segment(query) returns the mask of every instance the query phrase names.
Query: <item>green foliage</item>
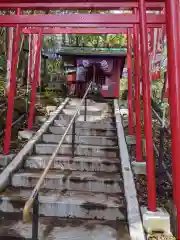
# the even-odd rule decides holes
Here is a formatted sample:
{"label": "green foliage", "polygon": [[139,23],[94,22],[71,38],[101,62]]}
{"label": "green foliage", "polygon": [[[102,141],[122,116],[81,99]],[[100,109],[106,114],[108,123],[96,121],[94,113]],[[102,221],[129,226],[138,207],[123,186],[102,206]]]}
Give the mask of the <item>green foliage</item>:
{"label": "green foliage", "polygon": [[44,97],[49,98],[54,97],[56,92],[54,91],[56,90],[51,89],[47,87],[46,86],[44,93]]}
{"label": "green foliage", "polygon": [[159,79],[159,80],[152,81],[151,86],[151,94],[153,95],[151,95],[153,99],[157,102],[160,102],[161,98],[162,90],[164,81],[163,79]]}
{"label": "green foliage", "polygon": [[4,82],[0,77],[0,97],[4,97]]}
{"label": "green foliage", "polygon": [[104,48],[117,47],[119,47],[117,48],[126,46],[126,36],[124,35],[110,34],[106,34],[96,35],[98,34],[80,35],[76,34],[72,35],[66,35],[68,34],[61,36],[61,39],[59,35],[49,36],[45,38],[44,44],[44,48],[55,48],[59,46],[86,47],[90,47],[97,48],[101,47]]}
{"label": "green foliage", "polygon": [[49,59],[47,60],[47,64],[48,72],[51,73],[58,73],[62,72],[63,68],[63,62],[61,60],[57,59],[53,60]]}

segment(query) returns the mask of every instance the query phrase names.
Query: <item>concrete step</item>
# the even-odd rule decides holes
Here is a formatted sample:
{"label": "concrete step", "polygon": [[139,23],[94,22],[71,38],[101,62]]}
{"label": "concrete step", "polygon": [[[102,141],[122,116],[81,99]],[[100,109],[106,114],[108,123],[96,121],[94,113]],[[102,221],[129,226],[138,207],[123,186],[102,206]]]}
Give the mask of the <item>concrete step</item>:
{"label": "concrete step", "polygon": [[[106,104],[97,104],[97,103],[93,105],[87,105],[86,110],[86,111],[90,113],[99,112],[106,112],[111,113],[113,112],[112,107],[111,107]],[[68,104],[65,109],[68,110],[75,110],[80,106],[70,105]],[[80,111],[83,112],[85,111],[85,107],[83,104],[80,108]]]}
{"label": "concrete step", "polygon": [[[124,197],[119,194],[110,195],[98,193],[82,192],[64,191],[62,192],[58,190],[41,190],[39,193],[39,212],[40,216],[55,217],[94,219],[113,220],[119,219],[125,221],[125,204]],[[0,211],[8,213],[17,212],[15,213],[22,212],[26,201],[31,194],[32,190],[30,189],[13,188],[9,188],[4,193],[0,195]]]}
{"label": "concrete step", "polygon": [[[80,128],[93,129],[113,129],[113,130],[115,129],[115,125],[112,121],[110,122],[103,122],[103,120],[101,121],[94,122],[76,121],[76,127]],[[68,125],[70,121],[69,122],[61,120],[55,120],[54,122],[54,126],[63,127],[61,128],[66,128]]]}
{"label": "concrete step", "polygon": [[[76,145],[75,144],[74,149],[75,156],[89,156],[96,157],[117,158],[118,156],[118,147],[116,146],[110,146],[106,147],[102,146],[82,145]],[[53,153],[57,146],[57,144],[48,144],[40,143],[35,145],[35,153],[38,154],[53,154]],[[71,144],[63,144],[60,149],[59,152],[59,154],[68,155],[72,156],[72,148]]]}
{"label": "concrete step", "polygon": [[[82,99],[78,98],[74,98],[70,99],[70,101],[68,103],[68,105],[72,105],[77,107],[77,106],[81,104]],[[92,106],[96,104],[96,102],[90,99],[87,99],[87,104],[88,106]]]}
{"label": "concrete step", "polygon": [[[117,139],[116,137],[112,137],[94,136],[75,136],[75,143],[78,144],[90,145],[101,146],[117,146]],[[45,143],[59,143],[63,135],[53,134],[44,134],[42,137],[42,141]],[[72,135],[67,135],[64,140],[64,143],[71,144],[72,142]]]}
{"label": "concrete step", "polygon": [[[66,189],[70,191],[83,191],[85,190],[90,192],[117,193],[123,191],[122,180],[120,174],[116,173],[92,172],[70,171],[71,170],[62,172],[57,170],[50,170],[46,176],[42,185],[42,188],[49,189],[55,189],[62,190]],[[42,171],[29,169],[22,172],[15,173],[12,177],[12,186],[17,187],[26,187],[30,188],[34,187],[42,174]]]}
{"label": "concrete step", "polygon": [[[86,110],[86,114],[88,115],[101,116],[104,112],[101,110],[95,110],[97,111],[91,110]],[[73,116],[75,114],[76,110],[77,109],[63,109],[62,112],[66,115]],[[84,115],[85,114],[85,110],[81,109],[79,112],[80,115]]]}
{"label": "concrete step", "polygon": [[[105,123],[111,123],[113,122],[113,118],[112,114],[106,114],[108,113],[104,114],[100,116],[95,116],[91,114],[92,115],[86,115],[86,122],[93,123],[98,123],[96,122]],[[60,122],[61,120],[61,124],[65,124],[69,123],[72,118],[72,116],[70,115],[60,114],[59,117]],[[78,115],[76,118],[76,122],[84,122],[84,115]]]}
{"label": "concrete step", "polygon": [[[93,129],[87,128],[78,128],[77,126],[75,130],[76,134],[76,135],[89,136],[109,136],[107,137],[113,136],[117,136],[116,129],[110,129],[112,130],[104,129],[97,129],[91,128]],[[64,127],[50,126],[49,131],[50,133],[57,134],[64,134],[66,127],[62,128]],[[72,128],[70,129],[68,134],[72,134]]]}
{"label": "concrete step", "polygon": [[[74,158],[67,156],[57,156],[54,161],[51,167],[53,169],[60,169],[60,165],[63,165],[65,170],[80,171],[91,171],[100,172],[98,171],[105,172],[118,172],[120,168],[120,160],[115,158],[110,159],[93,157],[85,157],[87,158],[81,157],[74,157]],[[37,155],[33,156],[29,156],[25,162],[25,167],[27,168],[44,169],[47,165],[49,160],[49,156],[45,155]]]}
{"label": "concrete step", "polygon": [[[95,220],[73,219],[64,219],[48,217],[39,217],[39,234],[38,239],[41,240],[101,240],[130,240],[128,232],[128,227],[126,223],[122,221],[105,221]],[[0,238],[3,240],[32,240],[32,223],[25,223],[21,220],[13,219],[14,220],[8,219],[7,220],[3,219],[1,223],[0,234]]]}

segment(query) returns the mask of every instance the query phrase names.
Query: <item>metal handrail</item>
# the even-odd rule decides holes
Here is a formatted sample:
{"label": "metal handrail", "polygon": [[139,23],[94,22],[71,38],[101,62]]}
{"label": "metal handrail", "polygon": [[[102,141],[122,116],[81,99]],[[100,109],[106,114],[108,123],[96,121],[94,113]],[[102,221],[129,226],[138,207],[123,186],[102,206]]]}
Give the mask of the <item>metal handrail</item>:
{"label": "metal handrail", "polygon": [[[26,201],[23,212],[23,220],[27,222],[28,221],[30,221],[30,209],[32,206],[37,196],[43,182],[51,166],[51,165],[55,158],[58,153],[61,146],[62,145],[65,138],[76,117],[76,116],[80,110],[82,104],[86,98],[87,95],[92,85],[93,81],[91,81],[79,105],[76,109],[77,109],[72,118],[61,139],[53,153],[50,158],[46,168],[45,169],[43,173],[39,179],[36,185],[33,190],[31,195],[27,201]],[[60,169],[63,170],[65,170],[64,169],[63,165],[60,165]]]}

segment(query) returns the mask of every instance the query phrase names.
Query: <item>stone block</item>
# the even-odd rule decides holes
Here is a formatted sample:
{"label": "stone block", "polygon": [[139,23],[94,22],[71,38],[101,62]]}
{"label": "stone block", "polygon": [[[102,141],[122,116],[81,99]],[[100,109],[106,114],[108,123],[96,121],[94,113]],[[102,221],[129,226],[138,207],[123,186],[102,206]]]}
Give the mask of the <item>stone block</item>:
{"label": "stone block", "polygon": [[132,167],[133,171],[136,175],[146,175],[146,162],[141,162],[133,161],[132,163]]}
{"label": "stone block", "polygon": [[145,231],[149,234],[151,234],[157,232],[161,232],[165,234],[165,235],[172,236],[172,234],[170,228],[170,217],[167,211],[163,209],[159,208],[158,208],[156,212],[152,212],[147,209],[146,207],[142,207],[141,210],[142,211],[143,225],[145,229]]}

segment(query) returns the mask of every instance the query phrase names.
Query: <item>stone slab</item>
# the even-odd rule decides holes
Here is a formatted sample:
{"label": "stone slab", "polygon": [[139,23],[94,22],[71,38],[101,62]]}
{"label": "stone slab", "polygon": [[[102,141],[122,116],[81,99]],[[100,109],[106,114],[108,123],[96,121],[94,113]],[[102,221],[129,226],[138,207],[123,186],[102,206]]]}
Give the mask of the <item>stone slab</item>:
{"label": "stone slab", "polygon": [[[84,172],[76,171],[70,171],[64,172],[56,170],[50,170],[46,176],[42,185],[42,188],[49,189],[57,189],[61,190],[66,189],[70,191],[82,191],[86,190],[87,191],[109,193],[116,193],[124,191],[120,186],[122,182],[121,176],[119,174],[111,173]],[[24,187],[33,188],[36,184],[40,177],[43,171],[35,171],[30,169],[25,171],[16,173],[12,176],[12,186],[17,187]]]}
{"label": "stone slab", "polygon": [[[86,121],[89,122],[112,122],[112,114],[106,113],[104,113],[99,116],[97,116],[90,114],[91,115],[87,114],[86,117]],[[68,115],[60,114],[59,117],[59,121],[60,119],[61,123],[65,124],[69,123],[72,118],[72,115]],[[84,115],[78,115],[76,118],[76,122],[83,122],[84,120]]]}
{"label": "stone slab", "polygon": [[[62,192],[57,190],[49,190],[43,191],[42,189],[39,193],[39,211],[40,215],[52,217],[74,218],[93,219],[115,220],[117,219],[121,220],[125,220],[125,206],[124,197],[118,194],[116,195],[109,195],[102,193],[80,192],[71,192],[66,190]],[[22,212],[25,202],[31,194],[31,189],[20,189],[13,188],[9,189],[0,196],[0,212],[13,213]]]}
{"label": "stone slab", "polygon": [[[113,136],[117,136],[116,131],[116,129],[112,130],[114,129],[108,130],[110,129],[98,129],[80,128],[76,127],[75,131],[76,135],[89,136],[109,136],[107,137]],[[64,134],[64,133],[66,129],[66,127],[62,127],[50,126],[49,128],[49,132],[53,134]],[[72,134],[72,129],[71,127],[68,133],[69,135]]]}
{"label": "stone slab", "polygon": [[[82,145],[75,145],[74,147],[75,151],[74,149],[75,156],[83,156],[102,157],[113,158],[117,158],[118,154],[118,147],[114,146],[110,146],[106,147],[102,146]],[[46,144],[40,143],[35,145],[35,153],[38,154],[47,154],[52,155],[55,150],[57,146],[57,144]],[[59,150],[59,154],[68,155],[72,155],[72,145],[70,144],[63,144]]]}
{"label": "stone slab", "polygon": [[[120,163],[119,159],[113,158],[115,159],[102,158],[94,157],[85,157],[87,158],[81,157],[74,157],[74,158],[67,156],[57,156],[51,166],[51,169],[61,169],[62,164],[65,170],[79,171],[83,171],[108,172],[118,172],[120,169]],[[25,168],[43,169],[46,167],[50,158],[46,155],[37,155],[33,156],[29,156],[25,162]]]}
{"label": "stone slab", "polygon": [[35,116],[35,124],[42,123],[44,123],[47,119],[47,117],[45,116]]}
{"label": "stone slab", "polygon": [[9,155],[0,154],[0,167],[5,167],[12,161],[15,156],[15,154],[7,154]]}
{"label": "stone slab", "polygon": [[127,145],[135,145],[136,143],[136,139],[134,135],[130,135],[126,136],[126,141]]}
{"label": "stone slab", "polygon": [[[84,116],[82,120],[83,121],[77,121],[76,119],[76,127],[80,128],[84,128],[89,129],[87,128],[94,129],[115,129],[115,125],[111,119],[108,119],[111,121],[109,122],[106,120],[105,122],[104,120],[92,122],[84,121]],[[70,121],[68,123],[67,121],[62,119],[63,120],[55,120],[54,122],[54,126],[57,126],[66,128],[68,125]]]}
{"label": "stone slab", "polygon": [[57,106],[46,106],[46,111],[48,115],[49,115],[57,109]]}
{"label": "stone slab", "polygon": [[134,161],[132,162],[132,166],[133,172],[137,175],[146,175],[147,174],[146,169],[146,162],[140,162]]}
{"label": "stone slab", "polygon": [[19,131],[18,133],[18,137],[19,139],[23,139],[28,140],[32,138],[35,133],[35,131],[27,130],[22,130],[24,131]]}
{"label": "stone slab", "polygon": [[[88,145],[101,146],[117,146],[117,139],[116,137],[112,137],[94,136],[75,136],[75,143],[78,144]],[[45,143],[59,143],[62,138],[63,135],[51,134],[44,134],[42,137],[42,141]],[[67,135],[64,140],[64,143],[67,144],[72,144],[72,135]]]}
{"label": "stone slab", "polygon": [[[44,218],[40,217],[39,220],[39,236],[38,236],[40,240],[44,239],[49,240],[108,240],[130,240],[126,223],[122,222],[118,222],[103,221],[93,220],[93,221],[77,219],[76,220],[60,219],[55,219],[46,217]],[[1,226],[0,231],[0,235],[3,240],[6,237],[13,237],[12,239],[16,238],[17,240],[24,239],[28,240],[32,238],[32,223],[23,223],[22,220],[5,220],[4,223],[4,227]],[[49,230],[51,231],[46,231]]]}
{"label": "stone slab", "polygon": [[147,209],[146,207],[142,207],[141,209],[142,213],[143,223],[145,229],[148,234],[151,234],[157,232],[161,232],[169,236],[172,236],[170,224],[170,218],[169,214],[166,210],[159,208],[158,208],[156,212],[152,212]]}

